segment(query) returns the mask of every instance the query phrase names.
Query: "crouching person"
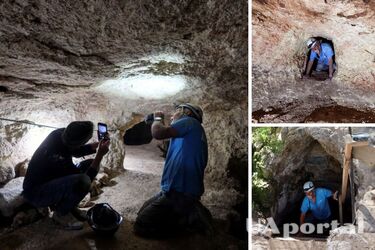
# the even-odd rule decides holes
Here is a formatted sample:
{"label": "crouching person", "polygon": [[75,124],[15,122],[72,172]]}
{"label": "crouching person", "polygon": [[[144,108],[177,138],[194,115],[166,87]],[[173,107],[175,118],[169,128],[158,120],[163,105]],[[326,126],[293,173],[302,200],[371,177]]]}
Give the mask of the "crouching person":
{"label": "crouching person", "polygon": [[[86,144],[91,138],[93,134],[93,123],[89,121],[76,121],[69,124],[67,128],[61,128],[51,132],[34,153],[29,164],[23,185],[23,197],[30,203],[36,207],[50,207],[54,212],[52,219],[63,228],[73,230],[78,230],[83,228],[83,222],[86,218],[85,213],[77,208],[77,206],[90,190],[91,183],[99,171],[100,163],[103,157],[109,150],[109,140],[103,140],[90,144]],[[72,160],[72,157],[80,157],[95,153],[98,147],[98,150],[94,159],[85,160],[75,165]]]}
{"label": "crouching person", "polygon": [[146,201],[138,213],[134,227],[134,232],[140,236],[149,237],[165,237],[185,230],[197,232],[212,233],[212,227],[211,222],[212,218],[210,213],[200,202],[200,198],[204,192],[204,171],[207,164],[208,152],[207,142],[205,132],[201,124],[203,113],[200,107],[187,103],[178,106],[171,118],[172,122],[170,126],[164,126],[164,116],[162,112],[154,112],[154,120],[151,129],[153,138],[161,140],[171,138],[170,143],[165,162],[161,182],[161,192],[152,198]]}

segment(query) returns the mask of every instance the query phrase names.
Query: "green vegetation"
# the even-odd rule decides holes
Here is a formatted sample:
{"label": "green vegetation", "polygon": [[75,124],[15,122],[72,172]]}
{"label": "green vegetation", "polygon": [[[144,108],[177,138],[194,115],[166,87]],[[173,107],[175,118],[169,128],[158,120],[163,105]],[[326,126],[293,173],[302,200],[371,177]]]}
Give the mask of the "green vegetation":
{"label": "green vegetation", "polygon": [[283,143],[280,136],[281,128],[264,127],[260,128],[253,128],[252,137],[252,206],[254,211],[264,214],[268,213],[273,201],[273,190],[270,184],[272,180],[272,175],[267,170],[268,165],[272,159],[282,151],[283,147]]}

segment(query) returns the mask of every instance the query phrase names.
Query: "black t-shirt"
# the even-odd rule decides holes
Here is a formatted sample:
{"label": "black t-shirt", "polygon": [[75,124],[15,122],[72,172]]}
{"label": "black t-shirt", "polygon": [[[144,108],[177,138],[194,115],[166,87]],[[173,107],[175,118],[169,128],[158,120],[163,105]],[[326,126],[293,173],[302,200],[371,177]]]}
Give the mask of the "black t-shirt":
{"label": "black t-shirt", "polygon": [[24,191],[31,191],[32,189],[50,181],[54,179],[73,174],[81,173],[74,164],[71,157],[80,157],[95,153],[95,152],[90,145],[86,145],[70,150],[67,146],[63,144],[62,138],[62,134],[65,128],[60,128],[50,133],[34,153],[29,164],[23,185]]}

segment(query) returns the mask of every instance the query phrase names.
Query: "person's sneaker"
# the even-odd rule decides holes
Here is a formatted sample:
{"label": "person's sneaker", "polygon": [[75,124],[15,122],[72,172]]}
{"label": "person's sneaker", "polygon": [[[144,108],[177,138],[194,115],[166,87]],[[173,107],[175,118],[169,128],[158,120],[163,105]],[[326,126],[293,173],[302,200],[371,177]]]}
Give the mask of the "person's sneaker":
{"label": "person's sneaker", "polygon": [[73,208],[75,209],[72,209],[71,213],[74,217],[80,221],[87,221],[87,212],[84,210],[82,210],[77,207]]}
{"label": "person's sneaker", "polygon": [[55,222],[54,223],[62,227],[63,229],[68,230],[81,230],[83,227],[83,223],[79,221],[76,220],[71,213],[69,213],[66,215],[58,215],[55,211],[51,219]]}

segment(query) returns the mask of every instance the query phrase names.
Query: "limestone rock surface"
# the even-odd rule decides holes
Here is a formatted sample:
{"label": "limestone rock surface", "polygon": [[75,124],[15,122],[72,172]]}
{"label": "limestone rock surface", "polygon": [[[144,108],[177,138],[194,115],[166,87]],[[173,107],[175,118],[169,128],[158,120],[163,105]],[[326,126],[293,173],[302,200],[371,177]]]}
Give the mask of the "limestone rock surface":
{"label": "limestone rock surface", "polygon": [[6,217],[12,216],[16,209],[17,208],[24,203],[23,197],[21,195],[23,188],[22,188],[24,177],[18,177],[8,182],[4,187],[0,189],[0,210],[2,215]]}
{"label": "limestone rock surface", "polygon": [[[252,49],[253,53],[252,60],[253,120],[261,122],[373,122],[375,102],[373,91],[375,87],[375,73],[374,69],[375,57],[375,25],[374,20],[375,6],[373,1],[364,1],[360,0],[350,1],[317,1],[313,2],[306,0],[299,1],[255,0],[252,5]],[[322,37],[330,40],[334,43],[335,57],[338,68],[332,81],[302,80],[301,75],[302,66],[307,53],[306,42],[310,37]]]}

